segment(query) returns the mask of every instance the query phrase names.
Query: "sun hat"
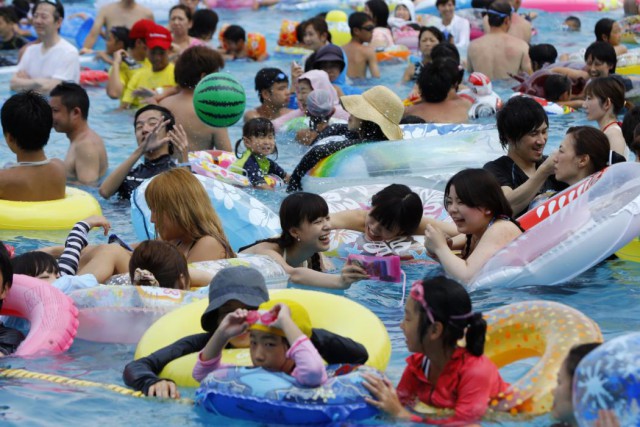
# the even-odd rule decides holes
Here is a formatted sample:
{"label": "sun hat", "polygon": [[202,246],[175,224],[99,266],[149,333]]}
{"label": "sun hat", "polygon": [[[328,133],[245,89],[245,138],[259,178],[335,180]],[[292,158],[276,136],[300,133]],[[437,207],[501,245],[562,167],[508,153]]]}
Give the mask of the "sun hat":
{"label": "sun hat", "polygon": [[379,126],[386,137],[390,140],[401,140],[404,135],[399,125],[401,119],[404,113],[404,106],[402,100],[392,91],[387,87],[379,85],[372,88],[364,92],[360,95],[354,95],[342,96],[340,99],[345,110],[357,118],[375,123]]}
{"label": "sun hat", "polygon": [[285,299],[274,299],[261,304],[257,313],[252,317],[248,319],[250,325],[248,330],[256,330],[284,337],[286,336],[282,329],[270,326],[278,317],[272,315],[271,310],[278,304],[286,305],[290,310],[292,320],[305,336],[311,337],[312,333],[312,328],[310,319],[307,310],[297,302]]}
{"label": "sun hat", "polygon": [[136,21],[129,31],[129,37],[131,40],[140,39],[145,39],[148,33],[150,28],[154,27],[156,25],[154,21],[147,19],[142,19],[137,21]]}
{"label": "sun hat", "polygon": [[170,31],[164,27],[159,25],[155,25],[149,28],[146,36],[145,41],[147,48],[152,49],[158,47],[168,51],[171,48],[172,38]]}
{"label": "sun hat", "polygon": [[232,300],[237,300],[250,307],[257,307],[269,300],[269,297],[264,278],[260,272],[256,269],[243,266],[236,266],[223,269],[218,272],[211,281],[209,285],[209,305],[201,317],[201,325],[203,329],[211,332],[216,328],[213,324],[216,319],[218,309],[225,303]]}
{"label": "sun hat", "polygon": [[322,89],[317,89],[310,92],[307,97],[306,101],[306,105],[307,109],[309,115],[319,117],[325,117],[331,115],[334,109],[333,100],[330,93],[326,90]]}
{"label": "sun hat", "polygon": [[281,70],[277,68],[263,68],[256,73],[255,80],[255,90],[259,92],[270,89],[275,83],[284,82],[288,82],[288,78],[286,74]]}

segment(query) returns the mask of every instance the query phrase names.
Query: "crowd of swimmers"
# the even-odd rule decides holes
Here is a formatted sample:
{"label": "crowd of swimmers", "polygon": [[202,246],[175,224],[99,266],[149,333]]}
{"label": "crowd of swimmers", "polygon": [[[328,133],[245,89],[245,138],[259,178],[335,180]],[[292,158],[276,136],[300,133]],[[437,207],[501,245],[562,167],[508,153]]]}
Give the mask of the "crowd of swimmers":
{"label": "crowd of swimmers", "polygon": [[[360,343],[311,326],[305,308],[270,299],[262,275],[250,268],[230,267],[213,276],[188,267],[188,263],[233,258],[239,253],[266,255],[282,266],[294,284],[342,290],[369,276],[362,267],[347,262],[337,275],[322,254],[329,249],[332,229],[361,231],[370,242],[424,233],[426,250],[441,264],[447,276],[414,282],[401,326],[412,354],[397,389],[386,379],[367,377],[371,404],[398,418],[423,421],[406,409],[417,401],[456,410],[449,422],[474,422],[484,415],[490,399],[508,388],[495,367],[483,354],[486,323],[474,310],[464,286],[496,252],[524,232],[515,218],[570,185],[640,151],[640,109],[629,106],[625,95],[635,87],[635,78],[616,74],[617,55],[625,53],[618,23],[604,17],[595,26],[596,41],[587,46],[582,62],[571,58],[561,62],[553,45],[530,45],[532,23],[518,13],[520,0],[473,1],[483,9],[484,36],[470,41],[469,21],[455,14],[455,0],[435,0],[441,19],[433,26],[420,26],[412,1],[401,0],[392,12],[383,0],[367,0],[363,12],[355,11],[347,19],[352,41],[341,47],[334,44],[324,15],[313,16],[297,25],[298,41],[311,53],[286,71],[266,66],[254,76],[260,106],[245,112],[241,139],[235,144],[236,164],[256,188],[268,189],[265,175],[276,174],[286,182],[298,182],[311,166],[302,165],[289,173],[268,156],[277,151],[276,135],[294,119],[309,118],[294,136],[302,145],[319,145],[327,141],[354,143],[403,139],[401,123],[463,123],[468,120],[469,100],[460,96],[465,69],[498,80],[519,76],[522,86],[561,104],[581,108],[598,126],[569,127],[558,151],[544,155],[550,122],[541,104],[530,96],[512,97],[496,115],[499,140],[507,154],[477,169],[464,169],[447,181],[443,203],[454,223],[445,223],[424,217],[420,197],[405,185],[391,184],[372,197],[369,210],[351,210],[330,215],[326,200],[312,193],[296,192],[284,198],[279,211],[282,234],[234,251],[203,187],[190,171],[188,152],[215,148],[229,152],[233,149],[227,129],[210,127],[199,120],[193,106],[194,88],[203,77],[223,69],[226,63],[240,58],[265,61],[267,52],[255,52],[244,28],[234,24],[224,28],[221,48],[211,47],[218,22],[217,13],[192,1],[182,0],[170,9],[167,28],[153,22],[153,12],[131,0],[121,0],[101,8],[80,51],[58,34],[65,14],[60,0],[43,0],[33,3],[17,1],[0,8],[0,36],[3,49],[20,49],[16,73],[11,77],[11,89],[17,92],[3,104],[0,116],[5,141],[17,159],[0,171],[0,200],[46,201],[64,198],[66,183],[97,186],[100,196],[127,199],[145,179],[155,177],[144,192],[158,239],[129,244],[89,245],[88,233],[94,228],[111,229],[108,219],[96,215],[76,224],[64,245],[11,256],[0,246],[1,304],[11,286],[13,274],[25,274],[46,280],[65,292],[108,282],[184,289],[209,285],[209,305],[202,317],[204,333],[188,337],[126,366],[124,382],[150,396],[179,398],[175,383],[157,375],[168,362],[187,353],[200,352],[193,375],[198,380],[219,367],[221,351],[229,347],[250,347],[253,364],[293,375],[302,385],[317,386],[327,380],[323,363],[365,363],[368,356]],[[79,53],[91,53],[99,34],[106,35],[106,51],[94,53],[110,65],[105,91],[123,109],[136,109],[132,125],[137,144],[123,162],[110,170],[104,141],[88,124],[90,98],[80,83]],[[346,79],[378,78],[381,72],[375,53],[394,44],[394,28],[413,29],[420,56],[410,59],[401,81],[415,83],[409,107],[390,89],[379,84],[363,92]],[[578,362],[594,346],[572,349],[560,372],[553,413],[563,422],[575,424],[571,408],[571,378]],[[70,143],[65,160],[47,158],[44,151],[52,128],[67,135]],[[0,326],[0,354],[11,354],[22,338],[20,332]],[[26,42],[20,23],[27,19],[34,27],[37,41]],[[570,16],[563,25],[570,31],[580,31],[580,19]],[[259,309],[273,314],[269,323],[251,314]],[[270,6],[274,1],[261,1],[255,7]],[[616,421],[605,412],[602,423]],[[466,347],[456,345],[464,336]],[[617,120],[626,107],[623,123]]]}

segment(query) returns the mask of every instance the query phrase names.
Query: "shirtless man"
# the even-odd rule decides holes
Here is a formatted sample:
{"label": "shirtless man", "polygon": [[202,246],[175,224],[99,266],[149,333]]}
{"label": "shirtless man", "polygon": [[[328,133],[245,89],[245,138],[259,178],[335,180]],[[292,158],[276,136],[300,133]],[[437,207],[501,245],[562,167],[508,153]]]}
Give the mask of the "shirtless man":
{"label": "shirtless man", "polygon": [[469,46],[467,66],[469,72],[478,71],[486,75],[492,80],[509,78],[511,74],[518,74],[522,72],[532,74],[530,59],[528,53],[529,47],[526,42],[508,33],[511,22],[512,7],[507,0],[495,0],[486,11],[490,28],[487,34],[471,42]]}
{"label": "shirtless man", "polygon": [[469,100],[457,95],[458,86],[461,82],[463,74],[455,60],[448,58],[439,58],[425,65],[416,82],[424,101],[406,108],[405,115],[413,115],[423,118],[426,122],[439,123],[468,123],[468,111],[472,104]]}
{"label": "shirtless man", "polygon": [[510,3],[514,11],[511,15],[511,25],[509,29],[508,33],[514,36],[523,40],[528,44],[530,43],[532,32],[532,26],[530,22],[524,17],[519,14],[518,11],[521,5],[521,0],[510,0]]}
{"label": "shirtless man", "polygon": [[153,12],[149,9],[136,3],[135,0],[121,0],[118,2],[103,6],[100,10],[89,33],[86,38],[80,51],[81,54],[88,53],[90,54],[104,26],[106,29],[105,33],[108,34],[112,26],[123,26],[129,29],[140,19],[145,19],[154,20]]}
{"label": "shirtless man", "polygon": [[93,185],[106,173],[108,166],[108,158],[102,138],[90,128],[87,122],[90,101],[86,91],[80,86],[74,83],[62,82],[51,91],[49,103],[53,114],[53,127],[58,132],[65,133],[69,139],[70,145],[64,162],[68,179],[83,185]]}
{"label": "shirtless man", "polygon": [[289,102],[290,95],[289,88],[289,81],[287,75],[277,68],[263,68],[256,73],[255,82],[255,89],[258,93],[258,95],[261,105],[255,109],[246,111],[244,117],[245,122],[253,118],[262,117],[273,120],[291,111],[287,106]]}
{"label": "shirtless man", "polygon": [[159,103],[173,113],[176,123],[182,125],[186,132],[189,143],[189,151],[209,150],[214,148],[226,151],[231,151],[231,145],[227,128],[215,128],[207,125],[198,118],[193,107],[193,98],[194,88],[203,77],[219,71],[224,65],[224,61],[221,55],[217,51],[206,46],[194,46],[184,51],[179,57],[175,64],[174,72],[179,91],[175,94],[165,98]]}
{"label": "shirtless man", "polygon": [[43,149],[49,139],[53,121],[51,108],[44,97],[32,91],[15,94],[5,102],[0,113],[0,118],[5,140],[11,151],[15,153],[17,162],[0,170],[0,199],[16,201],[45,201],[61,199],[65,197],[65,187],[66,177],[64,163],[58,159],[48,159]]}
{"label": "shirtless man", "polygon": [[342,47],[348,58],[347,76],[350,78],[359,78],[363,79],[367,77],[367,67],[372,77],[379,78],[380,74],[375,50],[369,46],[365,46],[364,43],[370,44],[375,26],[371,18],[365,12],[354,12],[349,17],[349,25],[351,33],[351,41]]}

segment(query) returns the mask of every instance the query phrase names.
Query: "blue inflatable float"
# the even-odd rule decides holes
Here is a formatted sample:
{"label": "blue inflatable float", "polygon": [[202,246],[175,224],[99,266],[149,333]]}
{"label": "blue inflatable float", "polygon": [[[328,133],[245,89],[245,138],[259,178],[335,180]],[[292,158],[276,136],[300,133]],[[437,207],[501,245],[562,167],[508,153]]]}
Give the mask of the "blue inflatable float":
{"label": "blue inflatable float", "polygon": [[362,373],[381,374],[371,366],[331,365],[327,367],[328,381],[322,386],[315,388],[306,388],[299,386],[293,377],[282,373],[269,372],[261,368],[249,368],[237,367],[218,369],[207,376],[196,393],[196,403],[209,412],[229,417],[265,423],[301,425],[363,420],[377,414],[378,410],[365,402],[364,398],[371,396],[364,387]]}

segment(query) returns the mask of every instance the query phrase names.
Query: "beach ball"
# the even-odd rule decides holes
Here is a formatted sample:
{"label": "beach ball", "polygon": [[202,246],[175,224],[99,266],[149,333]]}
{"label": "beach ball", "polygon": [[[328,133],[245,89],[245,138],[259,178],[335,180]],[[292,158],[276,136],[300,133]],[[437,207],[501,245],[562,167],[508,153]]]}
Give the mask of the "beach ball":
{"label": "beach ball", "polygon": [[228,127],[238,122],[242,117],[245,109],[246,97],[245,90],[235,77],[228,73],[219,72],[210,74],[202,79],[195,88],[193,99],[193,103],[195,111],[200,120],[206,124],[213,127]]}
{"label": "beach ball", "polygon": [[621,426],[629,427],[634,426],[640,426],[640,362],[640,333],[633,333],[615,338],[603,344],[588,354],[579,364],[574,375],[573,390],[573,400],[574,412],[580,427],[593,426],[598,417],[598,410],[610,410],[616,415]]}

